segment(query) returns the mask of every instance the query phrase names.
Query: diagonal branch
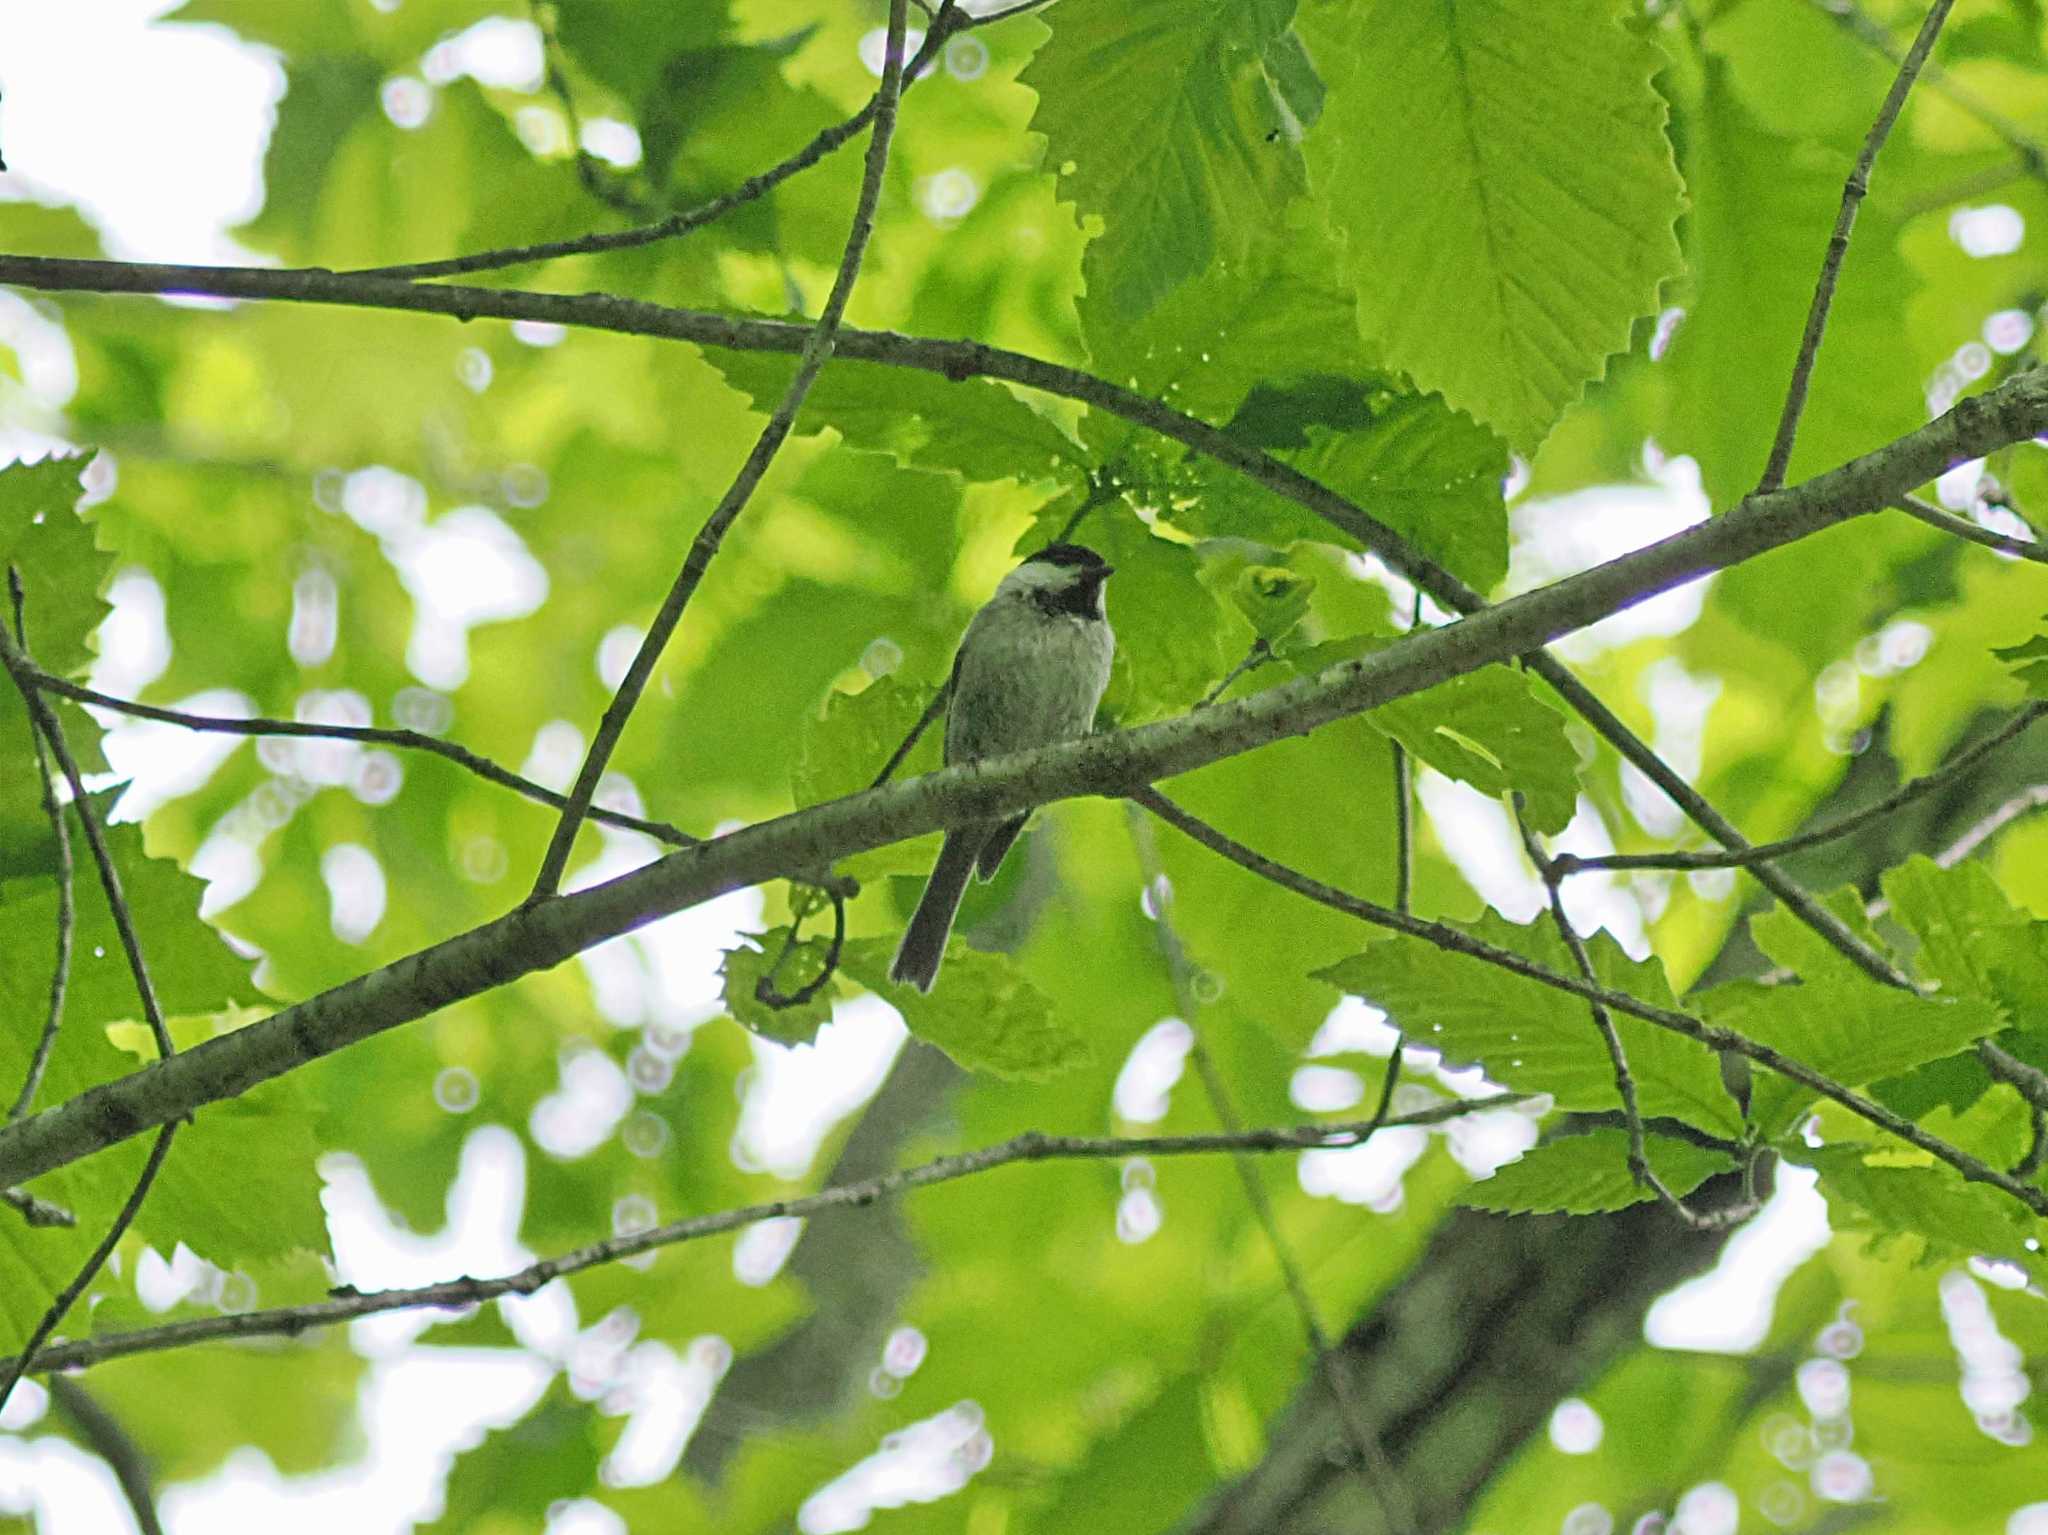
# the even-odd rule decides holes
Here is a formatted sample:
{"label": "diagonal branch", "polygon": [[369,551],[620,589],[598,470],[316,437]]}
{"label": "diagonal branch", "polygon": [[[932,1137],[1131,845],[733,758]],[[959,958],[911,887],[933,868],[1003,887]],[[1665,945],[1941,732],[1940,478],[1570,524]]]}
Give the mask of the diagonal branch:
{"label": "diagonal branch", "polygon": [[1412,634],[1384,649],[1191,715],[954,768],[833,801],[740,830],[556,901],[523,908],[167,1060],[106,1084],[0,1131],[0,1188],[23,1181],[446,1005],[552,966],[601,941],[730,890],[827,866],[838,858],[965,821],[995,819],[1082,794],[1116,795],[1375,707],[1487,664],[1526,654],[1553,639],[1688,580],[1876,510],[1952,465],[2048,428],[2048,377],[2036,371],[1960,401],[1950,412],[1906,437],[1805,484],[1746,503],[1708,523],[1443,627]]}
{"label": "diagonal branch", "polygon": [[[1759,1203],[1748,1198],[1705,1215],[1696,1211],[1657,1174],[1648,1161],[1646,1138],[1634,1079],[1619,1032],[1604,1002],[1590,1001],[1591,1017],[1609,1056],[1628,1142],[1628,1164],[1632,1177],[1687,1226],[1695,1230],[1712,1230],[1738,1223],[1756,1213]],[[1596,985],[1597,975],[1585,944],[1567,915],[1562,902],[1562,871],[1526,824],[1518,794],[1513,817],[1526,853],[1543,881],[1551,920],[1583,981]]]}
{"label": "diagonal branch", "polygon": [[1767,493],[1783,485],[1815,362],[1824,336],[1840,268],[1845,257],[1860,204],[1867,193],[1871,170],[1942,28],[1955,0],[1933,0],[1917,37],[1903,59],[1845,183],[1836,221],[1826,250],[1765,471],[1758,489]]}
{"label": "diagonal branch", "polygon": [[[1376,1502],[1384,1524],[1397,1535],[1417,1535],[1412,1501],[1342,1367],[1296,1254],[1281,1229],[1272,1202],[1248,1152],[1236,1151],[1232,1159],[1248,1204],[1266,1239],[1310,1348],[1315,1373],[1325,1384],[1367,1494]],[[1190,980],[1194,966],[1172,921],[1168,904],[1161,902],[1153,915],[1155,935],[1179,1009],[1193,1030],[1189,1054],[1217,1119],[1226,1133],[1240,1133],[1243,1127],[1228,1086],[1208,1049],[1197,1021],[1202,1007]],[[1135,803],[1126,808],[1146,888],[1157,888],[1163,877],[1151,828]],[[1382,1123],[1391,1092],[1391,1077],[1374,1123]]]}
{"label": "diagonal branch", "polygon": [[[815,1193],[691,1217],[592,1244],[493,1279],[462,1278],[414,1288],[369,1292],[341,1291],[328,1300],[296,1306],[227,1314],[96,1336],[40,1351],[29,1368],[36,1373],[76,1369],[118,1358],[216,1340],[260,1336],[296,1336],[308,1330],[394,1310],[467,1307],[502,1296],[531,1294],[554,1280],[637,1255],[784,1217],[806,1217],[837,1208],[872,1205],[905,1192],[974,1176],[1011,1163],[1096,1160],[1233,1153],[1272,1153],[1357,1146],[1383,1127],[1432,1125],[1525,1101],[1528,1095],[1505,1093],[1481,1099],[1443,1103],[1409,1114],[1357,1123],[1247,1129],[1232,1133],[1137,1137],[1077,1137],[1028,1132],[993,1146],[951,1155],[869,1179],[828,1187]],[[20,1359],[0,1360],[0,1368],[15,1368]]]}
{"label": "diagonal branch", "polygon": [[[6,1115],[9,1122],[20,1119],[32,1107],[63,1019],[75,932],[74,863],[67,820],[55,797],[42,730],[32,714],[27,721],[40,782],[43,807],[51,825],[57,856],[57,902],[55,956],[44,1024],[35,1046],[18,1095]],[[18,568],[10,564],[8,582],[17,650],[25,659],[28,653],[24,608],[24,594]],[[23,1207],[26,1212],[34,1207],[34,1201]]]}
{"label": "diagonal branch", "polygon": [[[782,161],[698,206],[637,227],[414,263],[357,269],[349,275],[417,280],[448,277],[544,262],[560,258],[630,249],[686,236],[766,194],[785,181],[825,159],[863,132],[875,119],[883,102],[880,90],[852,115],[826,128]],[[998,14],[978,18],[954,6],[945,6],[933,20],[918,50],[904,67],[902,89],[907,91],[926,72],[950,38],[1034,7],[1022,5]],[[559,73],[550,61],[551,86]],[[579,175],[584,164],[579,147]]]}
{"label": "diagonal branch", "polygon": [[[750,351],[800,352],[813,334],[809,326],[678,309],[603,294],[565,295],[407,282],[314,269],[175,266],[0,255],[0,281],[48,291],[202,295],[514,320],[529,320]],[[1485,599],[1352,501],[1263,450],[1171,406],[1082,371],[980,343],[942,341],[841,327],[834,355],[933,372],[954,380],[978,377],[1002,380],[1089,405],[1199,452],[1328,522],[1449,608],[1470,616],[1486,610]],[[1619,719],[1559,660],[1534,646],[1523,660],[1711,837],[1733,850],[1747,846],[1739,831]],[[1796,916],[1876,979],[1898,985],[1898,975],[1797,884],[1768,864],[1758,864],[1752,874]],[[1960,453],[1897,487],[1902,495],[1979,450]]]}
{"label": "diagonal branch", "polygon": [[[145,1018],[158,1048],[161,1064],[171,1061],[175,1053],[115,864],[91,808],[85,785],[57,718],[30,678],[33,665],[26,650],[0,624],[0,662],[19,690],[30,718],[47,745],[65,779],[87,843],[96,865],[113,922],[127,959]],[[131,1192],[106,1233],[68,1284],[56,1295],[28,1337],[21,1359],[33,1357],[99,1272],[134,1221],[168,1153],[178,1121],[168,1118],[162,1125]],[[19,1361],[0,1378],[0,1406],[5,1403],[23,1373]],[[21,588],[18,571],[10,566],[9,583],[18,607]]]}
{"label": "diagonal branch", "polygon": [[2014,1178],[1794,1058],[1723,1027],[1707,1024],[1685,1013],[1648,1004],[1632,996],[1554,972],[1516,953],[1487,944],[1447,925],[1420,920],[1332,887],[1242,845],[1148,787],[1128,796],[1199,843],[1256,874],[1330,908],[1485,963],[1689,1038],[1716,1050],[1744,1056],[1847,1108],[1853,1114],[1951,1165],[1966,1179],[1995,1186],[2038,1214],[2048,1216],[2048,1192]]}
{"label": "diagonal branch", "polygon": [[1886,818],[1913,801],[1949,785],[2015,739],[2048,712],[2048,702],[2035,702],[2022,709],[2005,725],[1928,774],[1912,780],[1879,801],[1821,827],[1779,841],[1717,852],[1682,852],[1580,856],[1569,854],[1558,855],[1551,863],[1561,877],[1592,870],[1656,869],[1663,870],[1692,870],[1743,867],[1796,853],[1840,838]]}
{"label": "diagonal branch", "polygon": [[[341,740],[428,752],[452,762],[483,779],[538,802],[558,808],[566,806],[568,798],[454,742],[408,728],[343,725],[262,717],[232,717],[205,715],[124,700],[36,668],[29,673],[32,684],[41,692],[58,694],[73,701],[198,732],[253,737],[280,737]],[[588,819],[639,832],[671,847],[692,846],[700,841],[671,824],[594,806],[588,810]]]}
{"label": "diagonal branch", "polygon": [[2037,541],[2000,533],[1953,514],[1917,496],[1907,495],[1899,498],[1894,504],[1897,509],[1942,532],[2012,556],[2039,563],[2048,563],[2048,546]]}
{"label": "diagonal branch", "polygon": [[832,351],[873,227],[902,89],[907,0],[891,0],[883,74],[860,194],[838,271],[820,316],[805,341],[796,373],[734,480],[693,541],[683,565],[602,718],[541,863],[529,900],[543,900],[555,894],[601,777],[659,659],[727,533],[747,504],[793,427],[798,411]]}
{"label": "diagonal branch", "polygon": [[[1921,71],[1926,86],[1942,95],[2000,139],[2012,153],[2012,165],[1973,179],[1970,185],[1932,204],[1937,207],[1963,196],[1971,196],[2003,186],[2023,176],[2048,184],[2048,146],[2028,135],[2013,119],[2000,112],[1931,61]],[[1811,0],[1815,7],[1859,41],[1899,65],[1906,56],[1883,26],[1852,0]]]}

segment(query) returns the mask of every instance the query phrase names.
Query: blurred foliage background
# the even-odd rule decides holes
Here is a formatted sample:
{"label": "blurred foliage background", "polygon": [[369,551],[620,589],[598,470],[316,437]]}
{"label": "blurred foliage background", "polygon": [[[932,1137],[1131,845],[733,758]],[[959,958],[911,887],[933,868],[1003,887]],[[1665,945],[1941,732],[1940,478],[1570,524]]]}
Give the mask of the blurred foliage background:
{"label": "blurred foliage background", "polygon": [[[363,1465],[374,1387],[395,1360],[518,1354],[518,1388],[460,1407],[483,1422],[420,1514],[437,1529],[2048,1530],[2029,1395],[2048,1380],[2039,1223],[1828,1112],[1777,1181],[1813,1237],[1691,1234],[1657,1208],[1552,1217],[1482,1211],[1589,1207],[1581,1175],[1532,1171],[1512,1198],[1471,1182],[1517,1155],[1557,1118],[1542,1103],[1384,1133],[1350,1152],[1044,1164],[595,1269],[524,1303],[95,1366],[76,1381],[151,1462],[173,1527],[187,1486]],[[959,32],[907,96],[849,325],[980,341],[1093,371],[1258,443],[1364,506],[1487,592],[1525,590],[1732,506],[1757,481],[1843,182],[1922,10],[1796,1],[1066,0]],[[1587,1101],[1468,1044],[1479,1014],[1599,1050],[1583,1013],[1375,944],[1356,924],[1235,868],[1118,803],[1079,800],[1046,813],[961,923],[987,966],[956,958],[925,1013],[870,994],[936,842],[851,863],[848,976],[805,1016],[729,1016],[789,919],[794,888],[740,893],[453,1008],[205,1112],[64,1334],[83,1336],[520,1261],[1032,1130],[1137,1132],[1368,1115],[1395,1042],[1381,1017],[1316,973],[1352,960],[1409,1037],[1577,1110]],[[82,455],[0,472],[0,555],[28,576],[27,634],[39,663],[113,692],[213,712],[412,726],[565,785],[691,535],[723,491],[791,372],[786,359],[524,324],[275,304],[0,296],[0,419]],[[1107,484],[1076,534],[1115,564],[1108,724],[1177,714],[1398,636],[1417,612],[1411,589],[1299,508],[1100,409],[863,363],[834,363],[719,556],[616,754],[604,799],[702,836],[863,785],[945,674],[976,604],[1010,564]],[[653,222],[731,190],[872,94],[886,7],[873,0],[189,0],[165,24],[230,30],[282,72],[259,213],[233,234],[261,262],[342,270],[436,258]],[[1608,704],[1752,838],[1766,840],[1865,806],[1999,724],[2026,686],[1992,652],[2027,642],[2048,610],[2048,573],[1900,516],[1869,517],[1662,598],[1559,647]],[[515,905],[553,816],[424,753],[189,735],[66,706],[169,1011],[195,1042],[484,922]],[[1856,223],[1792,477],[1871,451],[2029,361],[2047,285],[2048,22],[2036,0],[1959,0]],[[1709,845],[1540,684],[1504,670],[1218,765],[1172,785],[1178,799],[1263,850],[1341,888],[1391,902],[1396,740],[1420,763],[1413,902],[1505,940],[1543,904],[1502,808],[1524,794],[1532,825],[1580,853]],[[460,279],[769,316],[814,314],[844,243],[861,171],[843,151],[681,239]],[[1744,875],[1597,875],[1566,888],[1645,997],[1789,964],[1843,1017],[1895,1019]],[[2048,817],[2002,828],[1966,869],[1883,886],[1900,918],[1880,940],[1926,962],[1945,913],[1997,951],[1970,970],[2016,1052],[2048,1065]],[[0,696],[0,1083],[20,1081],[47,995],[56,905],[47,825],[19,698]],[[1880,894],[1880,875],[1939,849],[2045,773],[2048,742],[2023,738],[1899,813],[1786,864],[1815,890]],[[36,1182],[71,1232],[0,1218],[0,1332],[16,1348],[134,1176],[137,1142]],[[103,900],[84,859],[68,1021],[40,1108],[150,1058]],[[1887,1066],[1888,1103],[1999,1165],[2026,1152],[2027,1106],[1950,1041]],[[1251,1180],[1312,1303],[1369,1388],[1362,1399],[1404,1492],[1349,1463]],[[1770,1324],[1732,1352],[1655,1346],[1642,1338],[1655,1297],[1716,1260]],[[1948,475],[1931,493],[1978,524],[2024,536],[2048,512],[2048,460],[2037,443]],[[19,255],[96,256],[104,234],[75,208],[0,203],[0,246]],[[1393,1104],[1403,1114],[1483,1089],[1412,1046]],[[574,865],[585,883],[652,857],[635,833],[592,830]],[[1728,1136],[1743,1123],[1704,1052],[1670,1069]],[[971,1069],[993,1019],[1042,1030],[1005,1073]],[[26,1387],[14,1431],[108,1442]]]}

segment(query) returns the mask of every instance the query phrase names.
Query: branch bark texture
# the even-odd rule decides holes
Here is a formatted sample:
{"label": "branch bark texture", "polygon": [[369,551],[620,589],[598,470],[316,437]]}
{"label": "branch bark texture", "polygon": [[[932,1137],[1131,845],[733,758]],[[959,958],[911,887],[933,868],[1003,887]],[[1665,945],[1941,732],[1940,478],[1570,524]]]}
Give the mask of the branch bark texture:
{"label": "branch bark texture", "polygon": [[[1046,803],[1087,794],[1117,795],[1370,709],[1483,666],[1511,659],[1688,580],[1733,565],[1885,506],[1954,464],[2048,429],[2048,374],[2036,370],[1965,401],[1925,428],[1797,487],[1750,499],[1715,520],[1577,575],[1317,674],[1182,717],[931,774],[783,816],[682,851],[607,883],[524,908],[0,1131],[0,1187],[21,1182],[454,1002],[557,964],[590,946],[734,889],[828,865],[838,858],[969,820],[998,819]],[[988,349],[904,341],[906,346],[978,353]],[[800,345],[805,328],[775,326]]]}

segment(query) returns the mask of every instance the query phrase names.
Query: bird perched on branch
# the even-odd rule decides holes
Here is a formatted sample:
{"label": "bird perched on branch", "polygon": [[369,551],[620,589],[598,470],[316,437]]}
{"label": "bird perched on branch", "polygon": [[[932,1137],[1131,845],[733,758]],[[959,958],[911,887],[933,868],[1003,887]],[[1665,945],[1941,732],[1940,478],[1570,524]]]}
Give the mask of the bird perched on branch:
{"label": "bird perched on branch", "polygon": [[[1113,570],[1093,549],[1057,542],[1039,550],[1010,572],[969,624],[955,658],[948,696],[944,756],[947,765],[1004,755],[1081,736],[1089,731],[1110,674],[1115,641],[1104,611],[1102,586]],[[967,824],[948,830],[936,863],[891,967],[891,977],[930,991],[971,871],[992,879],[1028,817],[1021,814],[1005,820]]]}

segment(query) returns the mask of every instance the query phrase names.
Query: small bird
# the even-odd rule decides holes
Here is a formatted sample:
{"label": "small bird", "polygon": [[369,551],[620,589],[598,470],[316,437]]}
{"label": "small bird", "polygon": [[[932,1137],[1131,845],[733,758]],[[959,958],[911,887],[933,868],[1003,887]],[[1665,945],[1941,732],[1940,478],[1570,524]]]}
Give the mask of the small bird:
{"label": "small bird", "polygon": [[[1056,542],[1034,553],[1008,574],[969,624],[955,657],[948,698],[944,758],[947,766],[1030,749],[1087,734],[1109,679],[1115,641],[1103,607],[1103,584],[1113,570],[1093,549]],[[954,827],[946,833],[939,856],[891,967],[892,979],[931,991],[970,872],[992,879],[1028,817],[1017,817]]]}

